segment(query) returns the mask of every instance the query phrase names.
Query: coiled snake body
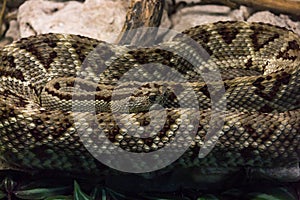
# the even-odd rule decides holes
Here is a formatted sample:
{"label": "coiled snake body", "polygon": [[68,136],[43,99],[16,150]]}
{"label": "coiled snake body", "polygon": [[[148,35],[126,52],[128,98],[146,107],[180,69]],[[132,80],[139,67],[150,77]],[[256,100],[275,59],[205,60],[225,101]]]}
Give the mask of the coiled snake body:
{"label": "coiled snake body", "polygon": [[[204,49],[209,57],[205,58],[201,56],[197,48],[179,36],[171,41],[150,47],[140,48],[114,45],[81,36],[61,34],[48,34],[25,38],[3,48],[0,55],[0,146],[1,158],[10,164],[26,169],[47,169],[90,174],[100,174],[106,168],[90,154],[83,142],[97,152],[105,152],[112,155],[119,154],[110,149],[117,145],[128,152],[137,153],[154,152],[165,147],[170,141],[183,139],[175,137],[190,129],[196,128],[196,135],[190,138],[190,142],[181,142],[189,147],[183,156],[167,168],[176,170],[176,166],[191,167],[214,167],[231,168],[243,166],[263,168],[289,167],[299,163],[300,155],[300,80],[299,76],[300,58],[300,37],[287,29],[259,23],[233,22],[219,22],[187,29],[183,33]],[[216,143],[209,154],[203,158],[198,158],[199,150],[204,146],[205,136],[210,126],[209,121],[212,117],[209,111],[212,105],[211,96],[219,93],[209,91],[208,83],[204,82],[199,69],[209,77],[210,72],[220,71],[223,80],[224,94],[226,101],[225,110],[219,110],[220,103],[215,106],[224,120],[217,138],[211,137]],[[165,74],[149,67],[132,74],[137,82],[123,80],[123,86],[117,87],[118,80],[127,72],[133,69],[138,69],[148,63],[154,63],[180,73],[186,81],[181,83],[171,76],[167,79],[170,85],[193,88],[200,111],[180,107],[178,99],[170,88],[151,81]],[[145,134],[146,126],[154,120],[146,113],[154,103],[160,103],[166,110],[166,119],[161,129],[155,134],[144,138],[128,134],[131,132]],[[187,116],[188,126],[180,130],[182,120],[181,115],[190,116],[197,116],[197,122]],[[118,120],[132,123],[139,126],[118,127]],[[95,142],[104,137],[109,139],[110,144]],[[190,94],[184,94],[183,100],[189,105]],[[143,165],[143,160],[133,161],[137,168]],[[136,86],[140,79],[147,80],[142,86]],[[96,106],[95,119],[89,116]],[[96,104],[89,104],[92,98],[96,100]],[[166,158],[160,157],[157,162],[163,162]],[[112,115],[113,111],[120,111],[119,115]],[[126,104],[128,111],[122,110]],[[99,70],[98,66],[102,66],[104,70]],[[193,65],[193,60],[200,65]],[[127,97],[128,92],[134,95]],[[132,91],[133,86],[138,89]],[[96,131],[101,128],[102,132]]]}

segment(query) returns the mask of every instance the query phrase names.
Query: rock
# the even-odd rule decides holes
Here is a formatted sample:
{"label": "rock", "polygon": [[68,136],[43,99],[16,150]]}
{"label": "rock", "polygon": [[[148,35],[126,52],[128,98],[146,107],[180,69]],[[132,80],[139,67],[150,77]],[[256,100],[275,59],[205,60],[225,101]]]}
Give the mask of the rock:
{"label": "rock", "polygon": [[268,11],[263,11],[255,13],[253,15],[249,17],[248,22],[262,22],[272,24],[277,26],[284,27],[288,29],[293,31],[299,35],[300,35],[300,22],[295,22],[290,19],[287,15],[282,14],[279,16],[275,15],[272,13]]}
{"label": "rock", "polygon": [[6,33],[6,37],[8,38],[12,38],[12,40],[18,40],[16,39],[20,38],[19,26],[17,21],[15,20],[11,20],[9,23],[9,28],[7,32]]}
{"label": "rock", "polygon": [[208,23],[220,21],[238,21],[261,22],[268,23],[279,26],[288,28],[288,29],[292,30],[300,35],[300,22],[294,22],[286,15],[281,14],[280,16],[275,15],[268,11],[263,11],[252,14],[250,8],[241,5],[239,9],[231,10],[228,6],[206,5],[197,6],[183,8],[171,19],[174,23],[174,30],[181,31],[193,26]]}
{"label": "rock", "polygon": [[[19,8],[18,19],[20,30],[20,36],[25,37],[38,34],[51,32],[60,33],[66,33],[77,34],[111,42],[114,42],[122,29],[126,14],[127,9],[129,5],[129,1],[121,0],[116,1],[112,0],[87,0],[83,2],[74,1],[60,2],[41,0],[28,0]],[[285,27],[289,28],[300,35],[300,23],[293,21],[286,15],[275,15],[267,11],[252,13],[250,8],[241,5],[239,9],[233,10],[226,6],[212,5],[197,5],[199,6],[187,7],[179,9],[176,14],[172,15],[170,20],[168,15],[164,11],[162,23],[160,27],[165,28],[171,28],[177,31],[182,31],[186,29],[197,25],[219,21],[236,21],[263,22]],[[12,39],[16,39],[17,33]]]}
{"label": "rock", "polygon": [[202,6],[198,6],[182,8],[172,19],[174,26],[173,28],[178,31],[182,31],[188,28],[198,25],[215,22],[218,21],[231,21],[235,20],[234,17],[227,16],[229,12],[230,14],[230,8],[226,6],[206,5]]}
{"label": "rock", "polygon": [[87,0],[83,3],[74,1],[64,2],[52,2],[44,0],[28,0],[19,8],[18,19],[20,26],[20,31],[21,37],[27,37],[31,35],[54,32],[55,33],[65,33],[82,35],[110,42],[114,42],[119,33],[122,28],[125,18],[127,7],[120,1],[92,0]]}

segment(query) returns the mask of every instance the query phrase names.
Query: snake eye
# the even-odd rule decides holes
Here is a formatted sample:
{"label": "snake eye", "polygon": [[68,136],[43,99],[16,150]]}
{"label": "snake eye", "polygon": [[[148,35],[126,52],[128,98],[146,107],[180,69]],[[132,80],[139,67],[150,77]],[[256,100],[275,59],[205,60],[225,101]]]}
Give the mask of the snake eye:
{"label": "snake eye", "polygon": [[157,100],[156,95],[149,95],[149,99],[150,103],[155,103],[156,100],[156,98]]}

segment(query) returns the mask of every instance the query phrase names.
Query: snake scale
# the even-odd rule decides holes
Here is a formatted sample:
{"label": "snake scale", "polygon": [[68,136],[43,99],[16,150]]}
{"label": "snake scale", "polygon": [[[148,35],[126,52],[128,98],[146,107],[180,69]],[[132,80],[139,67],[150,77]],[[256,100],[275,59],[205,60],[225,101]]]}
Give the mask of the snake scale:
{"label": "snake scale", "polygon": [[[117,156],[118,152],[112,150],[115,145],[130,153],[147,153],[163,150],[166,145],[176,140],[178,144],[188,145],[188,150],[177,160],[165,168],[169,170],[192,167],[201,168],[213,167],[228,168],[249,167],[270,169],[284,167],[298,166],[300,157],[300,71],[300,39],[298,35],[283,28],[261,23],[233,22],[217,22],[188,29],[182,33],[206,51],[207,59],[199,54],[200,50],[188,40],[178,35],[170,41],[148,47],[119,46],[81,36],[64,34],[44,34],[22,39],[4,47],[0,53],[0,151],[2,160],[13,166],[29,170],[56,170],[84,174],[101,174],[107,167],[92,156],[87,149],[87,145],[96,152]],[[203,73],[214,78],[214,72],[221,72],[226,100],[225,110],[220,110],[222,99],[215,104],[215,108],[224,120],[217,138],[212,137],[208,139],[216,142],[208,155],[203,158],[198,158],[198,153],[203,146],[206,134],[210,126],[212,100],[211,95],[218,96],[218,91],[209,90],[208,83],[204,80]],[[166,119],[161,128],[151,135],[147,135],[147,125],[156,121],[149,116],[149,111],[160,119],[161,111],[149,108],[155,104],[160,104],[164,109]],[[179,94],[187,106],[181,107],[179,99],[171,88],[190,87],[197,98],[196,106],[199,110],[189,109],[191,96],[180,89]],[[181,74],[184,81],[172,75],[166,78],[169,86],[163,85],[164,80],[162,76],[169,73],[160,72],[159,66],[167,66],[170,70]],[[163,162],[180,147],[176,146],[161,157],[157,158],[156,163]],[[195,129],[195,135],[185,142],[180,135]],[[138,168],[145,164],[142,160],[130,160]],[[146,67],[139,71],[146,63],[155,63],[157,68]],[[119,127],[122,122],[135,125]],[[110,143],[98,142],[104,138],[108,138]],[[122,77],[133,70],[132,76]],[[123,85],[116,87],[122,78]],[[94,118],[90,116],[95,107]],[[180,128],[184,120],[187,125]],[[160,81],[153,82],[158,76]],[[196,121],[190,116],[197,116]],[[141,80],[147,80],[140,85]],[[148,137],[138,137],[144,134]]]}

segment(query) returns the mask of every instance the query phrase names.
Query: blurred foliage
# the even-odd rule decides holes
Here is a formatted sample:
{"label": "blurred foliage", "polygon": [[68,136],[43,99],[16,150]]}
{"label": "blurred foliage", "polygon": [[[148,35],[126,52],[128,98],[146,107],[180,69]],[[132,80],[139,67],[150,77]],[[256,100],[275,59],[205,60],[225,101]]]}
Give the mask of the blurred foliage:
{"label": "blurred foliage", "polygon": [[2,174],[0,188],[0,199],[33,200],[102,200],[133,200],[137,199],[154,200],[217,200],[298,200],[299,198],[297,188],[299,185],[294,184],[262,186],[257,183],[252,185],[232,188],[224,191],[210,192],[188,189],[166,193],[146,192],[135,192],[131,191],[127,193],[116,191],[103,185],[98,185],[93,182],[89,183],[89,181],[75,181],[71,178],[61,177],[46,178],[31,180],[31,176],[10,174],[10,172],[6,172],[7,177]]}

